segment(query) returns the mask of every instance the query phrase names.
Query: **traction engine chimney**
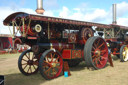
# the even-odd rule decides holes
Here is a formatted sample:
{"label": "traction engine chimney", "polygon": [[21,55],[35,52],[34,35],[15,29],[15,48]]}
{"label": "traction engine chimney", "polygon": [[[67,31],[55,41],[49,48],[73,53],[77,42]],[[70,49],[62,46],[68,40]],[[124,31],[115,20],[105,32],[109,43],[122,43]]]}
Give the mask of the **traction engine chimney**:
{"label": "traction engine chimney", "polygon": [[113,13],[113,20],[112,24],[117,24],[116,17],[116,4],[113,4],[113,11],[112,9]]}
{"label": "traction engine chimney", "polygon": [[35,10],[37,14],[42,14],[46,11],[43,9],[43,0],[37,0],[37,9]]}

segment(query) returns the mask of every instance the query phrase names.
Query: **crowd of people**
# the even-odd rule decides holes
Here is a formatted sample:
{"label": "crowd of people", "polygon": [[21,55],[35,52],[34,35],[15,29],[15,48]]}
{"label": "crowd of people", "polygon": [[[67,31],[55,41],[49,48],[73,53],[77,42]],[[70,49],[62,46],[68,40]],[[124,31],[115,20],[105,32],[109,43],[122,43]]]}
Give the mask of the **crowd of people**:
{"label": "crowd of people", "polygon": [[30,46],[26,45],[23,45],[17,44],[15,48],[14,48],[11,47],[7,49],[8,54],[9,53],[22,52],[28,49],[30,49]]}

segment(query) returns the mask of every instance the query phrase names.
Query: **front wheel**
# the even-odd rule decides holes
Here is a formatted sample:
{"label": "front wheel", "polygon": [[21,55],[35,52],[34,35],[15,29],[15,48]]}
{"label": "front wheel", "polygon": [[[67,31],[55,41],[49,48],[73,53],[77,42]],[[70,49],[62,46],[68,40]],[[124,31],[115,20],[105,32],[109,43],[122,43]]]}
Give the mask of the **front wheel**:
{"label": "front wheel", "polygon": [[54,50],[46,50],[41,57],[39,63],[39,69],[42,76],[47,80],[53,79],[59,76],[62,71],[63,67],[63,60],[61,55],[58,51]]}
{"label": "front wheel", "polygon": [[120,56],[121,62],[125,62],[128,61],[128,47],[126,45],[122,45],[124,46],[121,46],[120,51]]}
{"label": "front wheel", "polygon": [[20,56],[18,61],[18,65],[20,72],[24,74],[25,75],[30,75],[34,74],[38,72],[38,57],[33,53],[31,49],[29,50],[27,50],[23,52]]}
{"label": "front wheel", "polygon": [[103,38],[94,36],[94,37],[89,38],[86,43],[84,49],[84,55],[85,61],[88,67],[94,67],[96,69],[100,69],[104,67],[105,67],[106,64],[108,59],[108,48],[106,43],[104,39]]}

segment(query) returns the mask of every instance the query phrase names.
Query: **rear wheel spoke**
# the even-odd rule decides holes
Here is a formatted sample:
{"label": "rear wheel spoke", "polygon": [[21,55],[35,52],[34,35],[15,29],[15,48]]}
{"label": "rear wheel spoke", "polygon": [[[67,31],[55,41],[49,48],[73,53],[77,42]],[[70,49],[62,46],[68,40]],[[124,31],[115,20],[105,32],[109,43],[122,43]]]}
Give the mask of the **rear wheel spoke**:
{"label": "rear wheel spoke", "polygon": [[95,54],[91,57],[94,58],[96,55]]}
{"label": "rear wheel spoke", "polygon": [[52,70],[54,73],[55,75],[57,72],[53,67],[52,69]]}
{"label": "rear wheel spoke", "polygon": [[95,62],[96,58],[95,59],[94,57],[93,62]]}
{"label": "rear wheel spoke", "polygon": [[60,67],[61,66],[57,66],[55,67],[59,69]]}
{"label": "rear wheel spoke", "polygon": [[97,43],[97,47],[99,45],[100,39],[99,39]]}
{"label": "rear wheel spoke", "polygon": [[102,60],[106,60],[108,58],[104,57],[101,57]]}
{"label": "rear wheel spoke", "polygon": [[97,48],[99,49],[105,44],[103,43]]}
{"label": "rear wheel spoke", "polygon": [[52,63],[55,56],[55,54],[53,54],[52,59]]}
{"label": "rear wheel spoke", "polygon": [[46,56],[48,62],[50,62],[48,56]]}
{"label": "rear wheel spoke", "polygon": [[96,48],[93,46],[92,47],[95,51]]}
{"label": "rear wheel spoke", "polygon": [[58,56],[55,61],[55,64],[59,58],[59,56]]}
{"label": "rear wheel spoke", "polygon": [[98,66],[97,61],[97,59],[95,59],[95,63],[97,67]]}
{"label": "rear wheel spoke", "polygon": [[107,51],[108,50],[101,50],[101,53],[103,53]]}
{"label": "rear wheel spoke", "polygon": [[53,56],[51,52],[51,62],[53,62]]}
{"label": "rear wheel spoke", "polygon": [[99,60],[101,59],[98,60],[100,65],[102,65],[102,62]]}
{"label": "rear wheel spoke", "polygon": [[97,46],[94,42],[94,47],[97,48]]}
{"label": "rear wheel spoke", "polygon": [[48,64],[49,65],[50,65],[52,64],[44,60],[44,62]]}
{"label": "rear wheel spoke", "polygon": [[45,73],[49,72],[49,71],[52,67],[49,68],[49,69],[45,71]]}

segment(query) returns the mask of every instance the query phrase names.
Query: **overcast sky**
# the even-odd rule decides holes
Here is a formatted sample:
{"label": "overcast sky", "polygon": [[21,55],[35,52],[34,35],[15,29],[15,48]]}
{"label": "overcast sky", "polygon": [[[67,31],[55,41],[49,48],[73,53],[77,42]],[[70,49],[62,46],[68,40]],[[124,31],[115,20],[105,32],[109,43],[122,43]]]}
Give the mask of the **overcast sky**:
{"label": "overcast sky", "polygon": [[[43,7],[45,10],[45,11],[44,15],[46,16],[61,17],[71,19],[86,21],[97,22],[97,23],[110,24],[112,23],[112,4],[115,3],[117,4],[117,23],[120,25],[128,26],[128,0],[43,0]],[[12,13],[17,12],[25,12],[33,14],[36,14],[35,11],[37,4],[36,0],[0,0],[1,1],[0,6],[0,34],[8,34],[10,33],[8,27],[4,26],[3,25],[3,21],[6,17]]]}

